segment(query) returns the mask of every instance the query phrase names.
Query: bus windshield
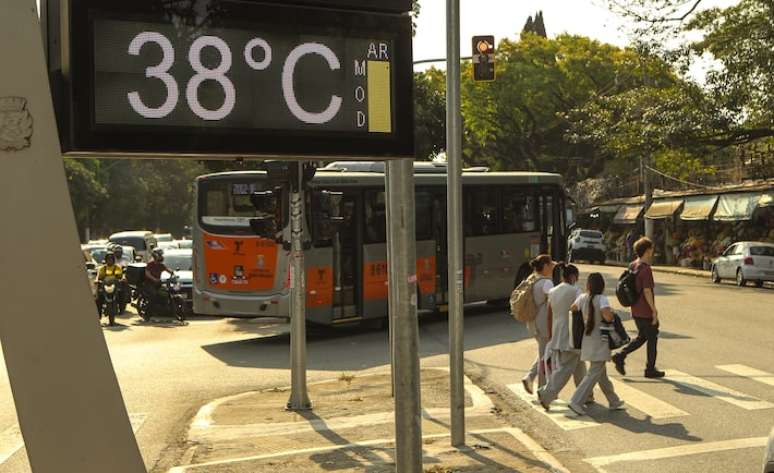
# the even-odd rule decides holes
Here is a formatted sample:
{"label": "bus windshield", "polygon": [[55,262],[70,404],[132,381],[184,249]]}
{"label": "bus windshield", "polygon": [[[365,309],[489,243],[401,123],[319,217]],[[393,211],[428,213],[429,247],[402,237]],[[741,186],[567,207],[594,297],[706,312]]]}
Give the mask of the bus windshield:
{"label": "bus windshield", "polygon": [[267,190],[266,183],[254,179],[248,180],[232,179],[226,180],[216,180],[206,181],[201,184],[199,190],[199,216],[200,224],[205,228],[221,232],[230,229],[249,229],[249,221],[253,218],[270,216],[266,213],[258,212],[251,203],[250,196],[253,192]]}

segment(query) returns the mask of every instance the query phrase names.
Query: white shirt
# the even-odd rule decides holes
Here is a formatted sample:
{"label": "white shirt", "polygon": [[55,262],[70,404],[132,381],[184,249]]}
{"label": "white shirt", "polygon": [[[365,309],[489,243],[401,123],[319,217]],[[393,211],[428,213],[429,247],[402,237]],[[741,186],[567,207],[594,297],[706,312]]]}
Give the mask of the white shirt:
{"label": "white shirt", "polygon": [[571,342],[570,325],[570,307],[582,293],[580,289],[573,285],[563,282],[549,291],[548,299],[552,312],[552,337],[547,346],[550,349],[560,351],[570,351],[574,350]]}
{"label": "white shirt", "polygon": [[[581,361],[610,361],[610,349],[607,341],[602,339],[600,328],[603,319],[601,313],[602,309],[610,307],[608,298],[604,295],[596,295],[593,300],[594,314],[594,327],[591,333],[587,336],[585,330],[581,349]],[[582,310],[584,322],[589,324],[590,308],[589,301],[591,296],[587,293],[584,293],[575,300],[574,304]]]}
{"label": "white shirt", "polygon": [[554,286],[552,281],[549,277],[536,282],[533,287],[533,295],[535,303],[538,308],[538,312],[535,321],[531,323],[529,328],[533,335],[543,338],[548,338],[547,300],[549,292]]}

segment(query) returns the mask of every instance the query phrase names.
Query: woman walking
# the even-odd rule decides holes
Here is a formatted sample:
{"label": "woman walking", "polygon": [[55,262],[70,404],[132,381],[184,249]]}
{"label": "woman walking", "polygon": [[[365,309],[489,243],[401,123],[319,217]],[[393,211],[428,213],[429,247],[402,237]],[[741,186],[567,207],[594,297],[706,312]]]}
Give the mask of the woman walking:
{"label": "woman walking", "polygon": [[526,392],[533,395],[533,382],[537,378],[539,387],[545,386],[546,382],[545,367],[542,362],[546,347],[549,340],[549,333],[547,309],[547,300],[549,291],[554,287],[552,277],[556,264],[549,255],[544,254],[538,256],[530,262],[533,273],[532,277],[538,278],[533,287],[534,301],[538,309],[535,320],[527,323],[527,327],[531,335],[535,337],[538,347],[538,351],[536,359],[526,376],[521,380]]}
{"label": "woman walking", "polygon": [[581,360],[590,362],[586,376],[577,388],[570,401],[569,406],[572,411],[579,415],[585,415],[584,403],[592,393],[594,386],[598,384],[608,401],[610,410],[625,410],[625,404],[617,395],[612,384],[607,375],[606,364],[611,358],[611,354],[607,339],[602,337],[600,328],[603,320],[609,322],[613,321],[614,316],[607,297],[603,294],[605,287],[604,277],[599,273],[591,273],[587,281],[587,292],[578,297],[572,306],[570,310],[582,312],[585,326],[581,349]]}

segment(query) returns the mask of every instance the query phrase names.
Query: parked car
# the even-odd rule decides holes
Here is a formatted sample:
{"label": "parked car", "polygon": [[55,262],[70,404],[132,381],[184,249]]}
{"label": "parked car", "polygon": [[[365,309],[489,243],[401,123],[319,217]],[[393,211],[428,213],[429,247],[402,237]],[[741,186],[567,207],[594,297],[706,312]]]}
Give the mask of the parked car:
{"label": "parked car", "polygon": [[186,240],[175,240],[177,243],[179,248],[182,249],[192,249],[193,247],[193,242],[194,241],[185,239]]}
{"label": "parked car", "polygon": [[735,279],[737,286],[745,286],[749,280],[754,282],[757,287],[762,287],[765,281],[774,281],[774,244],[758,242],[737,242],[728,247],[725,252],[712,263],[711,275],[713,283],[719,283],[724,279]]}
{"label": "parked car", "polygon": [[144,261],[147,261],[150,257],[150,253],[157,245],[157,241],[154,235],[149,231],[127,231],[113,234],[109,238],[109,242],[119,244],[123,246],[130,246],[134,248],[137,255],[141,256]]}
{"label": "parked car", "polygon": [[[193,251],[190,249],[171,249],[164,251],[164,264],[178,276],[178,281],[181,286],[181,293],[184,297],[184,307],[187,313],[192,313],[193,309],[193,301],[192,297],[193,287],[193,273],[192,269],[193,261]],[[162,281],[166,281],[170,276],[166,272],[162,274]]]}
{"label": "parked car", "polygon": [[766,449],[764,458],[763,473],[774,473],[774,429],[772,429]]}
{"label": "parked car", "polygon": [[573,230],[570,234],[568,241],[568,253],[570,261],[583,260],[587,260],[592,263],[597,262],[604,265],[606,254],[606,248],[603,235],[600,231],[582,229],[578,228]]}

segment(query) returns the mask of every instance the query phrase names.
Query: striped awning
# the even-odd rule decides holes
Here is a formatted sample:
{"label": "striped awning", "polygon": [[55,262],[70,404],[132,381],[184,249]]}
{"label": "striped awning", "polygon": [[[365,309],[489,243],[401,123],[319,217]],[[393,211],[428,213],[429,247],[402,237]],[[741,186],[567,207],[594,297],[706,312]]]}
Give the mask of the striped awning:
{"label": "striped awning", "polygon": [[671,217],[676,213],[683,204],[684,200],[682,199],[668,199],[666,200],[662,200],[654,201],[648,209],[645,215],[646,218],[653,219],[663,219]]}
{"label": "striped awning", "polygon": [[644,205],[625,205],[620,207],[613,220],[614,223],[619,224],[634,224],[640,216],[644,208]]}
{"label": "striped awning", "polygon": [[712,220],[719,221],[744,221],[751,220],[754,212],[758,207],[761,200],[761,192],[756,193],[742,193],[724,194],[720,196],[714,216]]}
{"label": "striped awning", "polygon": [[686,198],[683,210],[679,217],[683,220],[696,221],[709,220],[712,213],[718,200],[718,195],[712,195],[710,196],[695,196]]}

